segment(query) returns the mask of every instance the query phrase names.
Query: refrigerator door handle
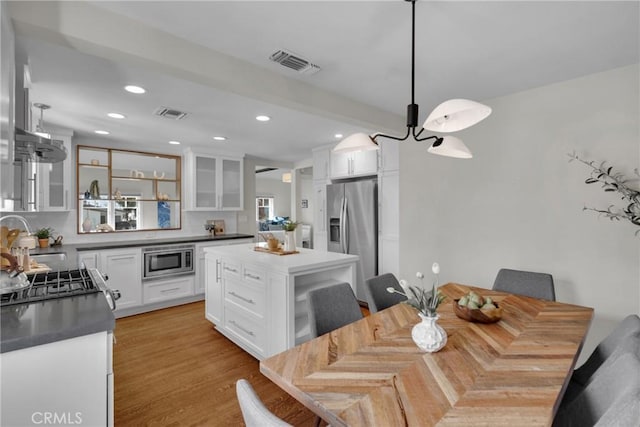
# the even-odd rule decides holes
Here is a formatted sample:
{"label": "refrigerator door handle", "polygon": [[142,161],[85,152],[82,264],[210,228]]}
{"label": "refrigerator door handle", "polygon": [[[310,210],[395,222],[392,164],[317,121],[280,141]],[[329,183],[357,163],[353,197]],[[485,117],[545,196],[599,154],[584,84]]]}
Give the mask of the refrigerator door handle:
{"label": "refrigerator door handle", "polygon": [[340,248],[343,253],[347,253],[346,252],[345,237],[346,239],[345,232],[345,214],[346,198],[343,197],[341,202],[340,215]]}
{"label": "refrigerator door handle", "polygon": [[350,233],[349,226],[349,215],[348,198],[345,197],[344,204],[344,214],[343,216],[344,220],[343,227],[341,227],[345,230],[344,235],[345,233],[344,246],[344,253],[347,254],[349,253],[349,237]]}

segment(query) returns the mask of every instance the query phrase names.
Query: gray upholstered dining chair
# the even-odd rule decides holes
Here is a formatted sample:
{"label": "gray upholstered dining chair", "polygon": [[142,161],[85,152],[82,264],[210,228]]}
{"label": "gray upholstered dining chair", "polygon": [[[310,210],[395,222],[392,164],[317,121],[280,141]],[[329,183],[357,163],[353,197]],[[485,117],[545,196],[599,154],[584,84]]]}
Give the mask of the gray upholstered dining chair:
{"label": "gray upholstered dining chair", "polygon": [[406,296],[395,293],[388,293],[387,288],[391,287],[400,292],[404,292],[397,279],[392,273],[386,273],[367,279],[365,282],[365,291],[368,304],[368,308],[371,313],[375,313],[399,303],[408,299]]}
{"label": "gray upholstered dining chair", "polygon": [[603,363],[617,351],[629,351],[636,352],[640,358],[640,317],[637,315],[633,314],[624,318],[609,335],[599,343],[585,363],[575,370],[572,376],[572,380],[580,384],[585,385],[589,379]]}
{"label": "gray upholstered dining chair", "polygon": [[507,269],[504,268],[499,270],[493,285],[493,290],[505,292],[553,301],[555,301],[555,289],[552,275],[545,273],[541,273],[517,270]]}
{"label": "gray upholstered dining chair", "polygon": [[606,427],[623,426],[638,426],[638,417],[640,413],[640,360],[634,353],[625,353],[619,357],[601,372],[572,400],[567,402],[563,399],[553,423],[553,427],[594,426]]}
{"label": "gray upholstered dining chair", "polygon": [[309,320],[311,337],[318,337],[353,322],[363,318],[358,302],[349,284],[345,282],[313,290],[308,293]]}
{"label": "gray upholstered dining chair", "polygon": [[291,425],[278,418],[266,408],[248,381],[244,379],[241,379],[236,382],[236,392],[238,401],[240,406],[244,421],[247,427],[286,427]]}
{"label": "gray upholstered dining chair", "polygon": [[[567,386],[563,399],[563,404],[567,404],[574,399],[592,382],[600,375],[608,371],[610,366],[616,362],[618,358],[628,353],[633,354],[640,359],[640,331],[630,335],[618,343],[613,350],[606,358],[599,360],[599,364],[595,370],[589,372],[588,375],[580,376],[580,373],[585,373],[586,371],[575,370]],[[640,383],[640,372],[637,379]],[[585,368],[591,368],[590,366]]]}

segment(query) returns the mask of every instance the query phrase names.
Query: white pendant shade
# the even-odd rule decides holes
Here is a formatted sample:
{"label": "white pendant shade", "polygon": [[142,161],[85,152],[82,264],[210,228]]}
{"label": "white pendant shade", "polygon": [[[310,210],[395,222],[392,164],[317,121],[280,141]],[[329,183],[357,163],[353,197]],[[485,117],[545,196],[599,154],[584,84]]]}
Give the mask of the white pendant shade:
{"label": "white pendant shade", "polygon": [[437,106],[428,117],[423,125],[424,129],[436,132],[453,132],[461,130],[471,126],[479,122],[491,114],[492,109],[487,106],[474,101],[463,99],[453,99],[444,102]]}
{"label": "white pendant shade", "polygon": [[444,136],[441,144],[435,147],[433,145],[428,148],[428,152],[434,154],[440,155],[448,157],[467,159],[473,157],[470,151],[462,141],[458,138],[451,136]]}
{"label": "white pendant shade", "polygon": [[368,135],[364,133],[355,133],[345,138],[333,148],[333,152],[344,152],[363,151],[374,150],[379,149],[379,147],[372,138]]}

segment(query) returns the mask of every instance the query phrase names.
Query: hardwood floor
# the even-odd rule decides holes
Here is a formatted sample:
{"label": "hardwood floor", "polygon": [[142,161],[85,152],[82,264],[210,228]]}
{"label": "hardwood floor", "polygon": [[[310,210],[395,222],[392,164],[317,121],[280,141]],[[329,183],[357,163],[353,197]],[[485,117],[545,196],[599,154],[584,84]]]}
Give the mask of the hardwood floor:
{"label": "hardwood floor", "polygon": [[142,426],[146,425],[165,426],[231,426],[244,424],[235,393],[235,381],[243,377],[250,382],[266,406],[279,417],[296,426],[310,426],[314,424],[315,415],[259,373],[259,362],[216,331],[213,326],[204,316],[204,301],[116,320],[114,355],[115,405],[115,426]]}

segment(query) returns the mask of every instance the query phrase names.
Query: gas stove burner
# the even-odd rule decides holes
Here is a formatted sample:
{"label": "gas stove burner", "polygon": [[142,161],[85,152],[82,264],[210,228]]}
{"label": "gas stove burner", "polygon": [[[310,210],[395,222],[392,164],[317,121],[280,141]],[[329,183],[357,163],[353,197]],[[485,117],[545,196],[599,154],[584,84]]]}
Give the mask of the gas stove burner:
{"label": "gas stove burner", "polygon": [[97,281],[104,280],[97,271],[93,274],[85,269],[79,269],[77,270],[64,270],[56,272],[38,273],[29,276],[30,283],[29,287],[21,291],[3,295],[0,301],[0,306],[4,306],[27,303],[45,300],[97,293],[103,291]]}

